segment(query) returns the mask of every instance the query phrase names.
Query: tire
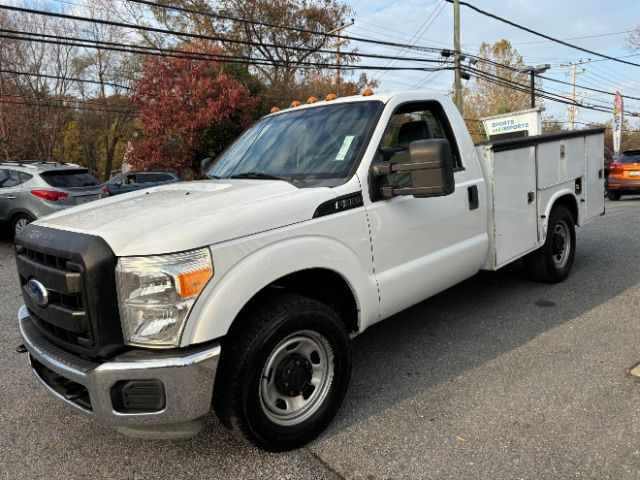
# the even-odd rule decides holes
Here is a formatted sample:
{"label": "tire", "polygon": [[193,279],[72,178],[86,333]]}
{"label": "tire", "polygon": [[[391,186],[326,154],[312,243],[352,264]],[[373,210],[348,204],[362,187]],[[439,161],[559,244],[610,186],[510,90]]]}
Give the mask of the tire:
{"label": "tire", "polygon": [[32,217],[26,214],[18,214],[13,218],[12,222],[12,226],[13,238],[17,237],[21,233],[25,226],[34,221]]}
{"label": "tire", "polygon": [[566,279],[570,272],[574,261],[576,246],[575,227],[573,217],[568,208],[562,205],[553,206],[549,219],[546,239],[544,245],[524,258],[526,268],[533,279],[540,282],[551,283],[557,283]]}
{"label": "tire", "polygon": [[351,348],[349,336],[344,324],[333,310],[316,300],[293,294],[278,294],[266,297],[249,308],[233,326],[224,341],[214,389],[213,406],[222,423],[239,437],[260,448],[270,451],[286,451],[301,447],[318,436],[332,420],[342,403],[349,384],[351,369]]}
{"label": "tire", "polygon": [[620,200],[621,196],[621,193],[618,191],[612,190],[608,190],[607,197],[608,195],[609,200],[616,201]]}

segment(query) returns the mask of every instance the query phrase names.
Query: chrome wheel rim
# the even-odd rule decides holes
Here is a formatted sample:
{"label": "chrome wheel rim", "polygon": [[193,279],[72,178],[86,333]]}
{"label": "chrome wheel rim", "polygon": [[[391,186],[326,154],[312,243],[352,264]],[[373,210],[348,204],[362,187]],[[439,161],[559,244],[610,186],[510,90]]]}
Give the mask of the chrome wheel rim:
{"label": "chrome wheel rim", "polygon": [[288,426],[300,424],[313,415],[325,401],[331,388],[334,374],[334,353],[328,340],[316,331],[304,330],[290,335],[280,342],[273,350],[267,360],[260,380],[259,393],[261,405],[264,414],[277,425]]}
{"label": "chrome wheel rim", "polygon": [[561,268],[565,267],[568,261],[571,250],[571,238],[569,226],[564,220],[560,220],[554,227],[552,239],[552,255],[554,264],[557,268]]}
{"label": "chrome wheel rim", "polygon": [[31,223],[28,219],[24,218],[20,218],[16,221],[15,226],[15,235],[19,235],[29,223]]}

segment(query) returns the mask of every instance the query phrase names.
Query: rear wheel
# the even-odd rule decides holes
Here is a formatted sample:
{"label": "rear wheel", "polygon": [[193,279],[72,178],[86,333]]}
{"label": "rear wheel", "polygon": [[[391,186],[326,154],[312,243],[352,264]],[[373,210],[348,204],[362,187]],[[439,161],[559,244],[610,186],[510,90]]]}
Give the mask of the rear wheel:
{"label": "rear wheel", "polygon": [[13,218],[12,224],[13,228],[13,232],[14,238],[21,234],[25,227],[33,221],[34,219],[30,216],[26,214],[20,214]]}
{"label": "rear wheel", "polygon": [[618,191],[612,190],[608,190],[608,196],[609,200],[616,201],[618,201],[621,197],[621,193]]}
{"label": "rear wheel", "polygon": [[528,271],[535,280],[548,283],[557,283],[566,279],[569,274],[573,264],[575,253],[575,229],[573,217],[570,211],[564,205],[558,205],[553,208],[550,215],[545,243],[542,247],[526,256],[524,260]]}
{"label": "rear wheel", "polygon": [[342,402],[348,386],[351,367],[351,351],[349,337],[343,322],[332,309],[313,299],[291,294],[279,294],[266,298],[249,309],[225,339],[214,391],[214,408],[222,423],[246,440],[263,449],[274,451],[290,450],[304,445],[322,432],[334,417]]}

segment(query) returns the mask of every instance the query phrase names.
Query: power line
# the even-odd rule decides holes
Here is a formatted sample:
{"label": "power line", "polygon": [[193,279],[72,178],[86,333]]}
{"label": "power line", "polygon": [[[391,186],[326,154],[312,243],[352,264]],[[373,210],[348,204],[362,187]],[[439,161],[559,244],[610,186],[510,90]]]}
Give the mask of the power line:
{"label": "power line", "polygon": [[[580,36],[566,38],[560,39],[564,41],[571,40],[587,39],[604,37],[609,36],[619,35],[632,32],[635,30],[626,30],[624,31],[612,32],[608,33],[588,35]],[[544,40],[542,41],[520,42],[514,43],[511,45],[524,45],[544,43],[551,42],[555,40]]]}
{"label": "power line", "polygon": [[[98,112],[121,113],[127,113],[133,116],[137,115],[136,112],[130,111],[126,111],[117,109],[93,107],[89,107],[65,105],[60,104],[56,105],[46,104],[33,102],[8,100],[2,96],[0,96],[0,103],[7,104],[33,106],[48,108],[79,110]],[[41,100],[44,102],[46,102],[52,99]]]}
{"label": "power line", "polygon": [[[278,44],[236,39],[230,39],[220,36],[214,36],[181,32],[171,30],[100,19],[93,19],[61,13],[29,9],[11,6],[0,6],[0,9],[22,12],[57,18],[63,18],[78,21],[96,24],[101,24],[137,30],[148,31],[203,40],[215,41],[224,43],[239,44],[247,46],[259,46],[314,53],[334,54],[332,50],[299,46],[278,45]],[[355,55],[366,58],[387,59],[395,60],[394,56],[375,54],[350,52],[351,55]],[[437,59],[426,59],[422,57],[412,57],[406,59],[411,61],[433,63],[438,63]],[[161,50],[155,47],[140,46],[136,46],[136,48]],[[30,32],[20,32],[20,34],[27,35],[37,35],[42,36],[44,35]],[[95,41],[90,39],[76,39],[76,41]],[[170,49],[162,49],[166,51],[170,51]],[[15,31],[6,30],[10,33]]]}
{"label": "power line", "polygon": [[87,105],[96,105],[100,107],[103,107],[122,110],[124,112],[133,109],[133,107],[123,106],[113,106],[107,105],[104,101],[92,100],[84,100],[72,98],[38,97],[40,96],[29,96],[18,94],[1,94],[0,96],[5,97],[19,98],[23,99],[30,100],[45,102],[74,103],[81,103]]}
{"label": "power line", "polygon": [[[202,52],[193,52],[171,49],[162,49],[154,47],[126,44],[115,42],[106,42],[97,40],[68,37],[56,35],[25,32],[20,32],[16,34],[8,34],[0,33],[0,38],[69,46],[147,55],[195,60],[211,61],[225,63],[235,63],[251,65],[278,66],[283,66],[287,64],[280,61],[270,61],[253,57],[222,54],[213,54]],[[294,68],[322,68],[333,69],[340,68],[350,70],[400,70],[423,71],[437,71],[443,67],[383,67],[367,65],[359,65],[341,66],[331,63],[322,63],[306,61],[300,61],[290,67]],[[426,59],[420,61],[431,63],[442,63],[442,61]],[[0,28],[0,32],[5,31]]]}
{"label": "power line", "polygon": [[[414,45],[421,40],[424,35],[447,5],[441,0],[440,0],[415,33],[410,40],[410,45]],[[404,54],[409,52],[410,48],[405,48],[399,51],[397,59],[388,61],[384,66],[389,66],[396,65],[399,60],[404,59]],[[383,71],[374,78],[375,81],[379,81],[387,72]]]}
{"label": "power line", "polygon": [[[280,45],[277,44],[236,39],[230,39],[225,37],[183,32],[167,29],[103,19],[92,19],[64,13],[39,10],[7,5],[0,5],[0,9],[18,12],[91,23],[118,27],[195,39],[215,41],[225,43],[286,49],[297,51],[318,52],[323,53],[320,49],[308,47]],[[423,47],[379,40],[360,38],[347,35],[334,34],[299,28],[237,18],[204,12],[200,12],[184,7],[159,5],[149,1],[157,7],[223,18],[244,23],[267,26],[341,39],[394,47],[408,48],[433,52],[440,52],[438,48]],[[381,58],[395,58],[387,56],[381,56]],[[332,54],[332,50],[324,53]]]}
{"label": "power line", "polygon": [[[463,1],[459,3],[479,13],[514,27],[556,43],[600,57],[605,59],[640,67],[640,64],[624,60],[581,47],[557,38],[555,38],[504,18],[481,9],[473,5]],[[444,0],[452,4],[454,0]]]}
{"label": "power line", "polygon": [[[502,64],[498,62],[473,54],[467,52],[461,51],[462,55],[472,58],[480,62],[487,63],[502,68],[516,72],[519,72],[519,69],[510,65]],[[615,92],[600,89],[577,84],[576,87],[586,90],[609,95],[615,95]],[[571,83],[542,75],[538,75],[539,78],[557,83],[571,86]],[[636,100],[640,100],[640,97],[622,95],[626,98]],[[593,59],[588,61],[583,61],[582,64],[592,63]]]}
{"label": "power line", "polygon": [[[467,66],[465,69],[468,73],[491,83],[513,89],[527,94],[530,90],[528,86],[478,69]],[[610,113],[610,109],[606,107],[589,104],[582,102],[572,101],[561,96],[544,90],[537,90],[536,92],[539,97],[568,105],[574,105],[591,110],[606,113]],[[626,112],[633,116],[640,116],[639,112]]]}
{"label": "power line", "polygon": [[[374,39],[357,37],[332,33],[323,32],[315,30],[272,23],[241,18],[216,13],[200,11],[186,7],[171,5],[162,5],[152,1],[146,0],[128,0],[129,2],[141,4],[154,7],[178,11],[230,21],[248,24],[299,32],[351,41],[357,41],[379,45],[406,48],[411,48],[420,49],[425,47],[412,46],[405,44]],[[438,51],[434,47],[431,51]]]}
{"label": "power line", "polygon": [[109,82],[103,82],[95,80],[78,78],[54,75],[45,74],[39,73],[34,73],[12,70],[0,69],[0,74],[14,75],[21,76],[27,76],[51,79],[55,80],[75,82],[82,83],[86,83],[100,85],[104,85],[111,86],[115,88],[121,88],[127,90],[131,90],[131,87]]}
{"label": "power line", "polygon": [[[589,91],[610,95],[615,95],[615,92],[613,92],[583,85],[577,84],[576,82],[575,87],[583,89]],[[564,81],[545,76],[540,75],[539,78],[553,82],[565,85],[571,86],[573,84],[570,82]],[[623,95],[623,97],[630,99],[636,100],[640,100],[640,97],[631,96],[627,95]]]}

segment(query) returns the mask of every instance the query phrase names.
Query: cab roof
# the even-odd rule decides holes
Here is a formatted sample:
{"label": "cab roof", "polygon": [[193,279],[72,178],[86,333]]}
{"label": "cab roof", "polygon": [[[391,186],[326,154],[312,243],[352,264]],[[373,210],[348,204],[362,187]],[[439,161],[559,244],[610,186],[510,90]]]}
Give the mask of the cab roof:
{"label": "cab roof", "polygon": [[80,169],[87,169],[76,164],[51,161],[29,160],[21,160],[19,161],[0,161],[0,167],[15,168],[22,168],[28,170],[46,171],[57,170]]}
{"label": "cab roof", "polygon": [[369,101],[379,101],[385,104],[397,96],[414,96],[420,98],[432,98],[434,99],[443,97],[442,93],[431,91],[418,91],[412,90],[410,91],[397,91],[385,93],[381,93],[365,96],[361,94],[339,97],[333,100],[320,100],[311,104],[303,103],[300,106],[283,108],[277,112],[266,115],[266,117],[278,115],[293,111],[324,106],[331,104],[338,104]]}

